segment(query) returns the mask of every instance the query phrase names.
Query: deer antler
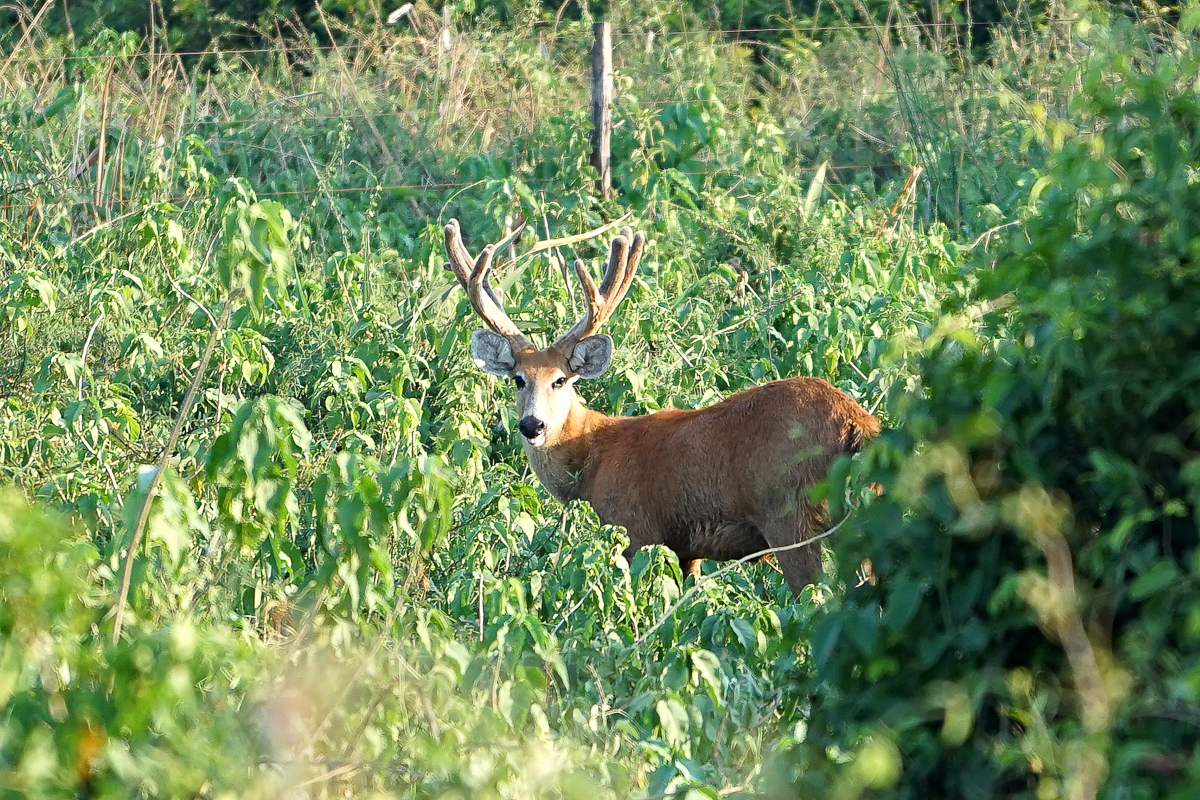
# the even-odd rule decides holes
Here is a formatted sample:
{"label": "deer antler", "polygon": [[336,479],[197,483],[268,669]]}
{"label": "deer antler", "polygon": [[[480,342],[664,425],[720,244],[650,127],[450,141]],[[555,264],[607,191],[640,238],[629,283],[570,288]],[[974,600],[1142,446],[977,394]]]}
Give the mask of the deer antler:
{"label": "deer antler", "polygon": [[458,219],[451,219],[444,228],[445,248],[449,262],[444,266],[453,273],[467,294],[472,307],[478,316],[494,331],[508,338],[516,351],[532,348],[531,343],[510,319],[489,279],[492,258],[497,250],[507,247],[509,243],[516,240],[524,230],[525,222],[521,221],[520,225],[500,242],[486,245],[477,258],[472,259],[463,242]]}
{"label": "deer antler", "polygon": [[613,313],[630,287],[642,254],[645,238],[643,233],[634,234],[630,227],[625,227],[612,243],[609,257],[604,267],[601,284],[598,290],[582,260],[575,260],[575,271],[582,285],[587,303],[585,314],[570,330],[556,341],[553,346],[563,352],[569,353],[580,340],[597,333],[603,324]]}

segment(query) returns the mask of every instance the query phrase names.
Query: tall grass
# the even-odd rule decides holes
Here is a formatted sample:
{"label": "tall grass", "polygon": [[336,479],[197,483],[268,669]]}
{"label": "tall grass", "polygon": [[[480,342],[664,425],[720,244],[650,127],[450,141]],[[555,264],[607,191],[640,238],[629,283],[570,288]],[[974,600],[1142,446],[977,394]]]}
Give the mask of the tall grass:
{"label": "tall grass", "polygon": [[[31,28],[27,45],[7,56],[0,81],[14,111],[43,123],[30,142],[43,150],[42,164],[10,169],[16,177],[53,178],[65,196],[103,206],[102,218],[119,214],[153,166],[155,154],[190,141],[210,151],[214,175],[239,174],[263,194],[274,192],[303,202],[322,194],[364,202],[359,187],[396,186],[415,217],[434,217],[465,182],[518,179],[535,192],[566,185],[585,187],[588,24],[564,21],[551,30],[458,29],[421,5],[393,25],[377,24],[341,45],[323,46],[293,27],[271,30],[272,52],[212,53],[202,57],[173,55],[156,42],[115,35],[94,37],[85,48],[70,51]],[[978,65],[936,41],[934,29],[900,17],[888,26],[863,26],[816,40],[802,26],[782,45],[757,49],[709,33],[677,10],[646,18],[617,12],[619,183],[634,191],[645,181],[638,166],[680,167],[695,184],[724,167],[734,171],[810,170],[828,159],[830,182],[877,194],[900,191],[915,167],[922,170],[915,189],[922,217],[981,232],[996,213],[981,221],[980,208],[989,204],[1006,213],[1016,192],[1025,104],[1038,103],[1054,114],[1069,106],[1072,87],[1058,76],[1077,70],[1079,54],[1066,22],[995,31],[990,58]],[[670,152],[695,148],[695,157],[675,164]],[[72,88],[78,97],[55,105]],[[171,186],[174,198],[187,187]]]}

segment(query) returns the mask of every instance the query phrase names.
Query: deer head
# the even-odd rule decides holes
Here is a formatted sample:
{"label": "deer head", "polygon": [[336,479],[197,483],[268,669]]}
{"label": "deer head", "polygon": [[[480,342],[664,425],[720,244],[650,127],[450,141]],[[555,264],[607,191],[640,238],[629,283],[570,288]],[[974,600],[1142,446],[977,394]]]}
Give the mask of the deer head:
{"label": "deer head", "polygon": [[642,254],[645,237],[627,227],[613,240],[598,288],[581,260],[576,260],[575,267],[587,303],[583,318],[546,349],[538,349],[514,324],[505,311],[499,294],[491,285],[489,278],[494,253],[519,237],[524,224],[502,242],[485,246],[477,258],[472,259],[463,242],[458,222],[453,218],[445,227],[445,247],[450,269],[467,293],[471,306],[489,328],[474,330],[469,351],[475,364],[489,374],[512,379],[517,390],[516,403],[519,429],[527,446],[536,450],[558,444],[574,407],[581,405],[573,389],[576,380],[597,377],[607,370],[612,360],[613,339],[598,332],[628,291]]}

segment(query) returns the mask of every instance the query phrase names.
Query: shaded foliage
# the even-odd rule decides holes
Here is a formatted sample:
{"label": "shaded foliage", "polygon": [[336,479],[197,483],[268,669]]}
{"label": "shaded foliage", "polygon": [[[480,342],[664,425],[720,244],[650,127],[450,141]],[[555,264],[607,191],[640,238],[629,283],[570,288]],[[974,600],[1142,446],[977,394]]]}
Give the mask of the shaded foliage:
{"label": "shaded foliage", "polygon": [[986,309],[979,330],[953,326],[927,341],[918,356],[921,392],[894,397],[893,414],[904,421],[874,454],[874,477],[889,488],[858,520],[865,536],[838,551],[848,563],[869,555],[883,579],[839,598],[814,631],[812,739],[801,746],[801,785],[820,785],[824,748],[866,735],[893,743],[904,770],[891,796],[1034,797],[1057,791],[1083,796],[1183,798],[1192,794],[1200,769],[1196,732],[1200,707],[1200,540],[1200,318],[1199,227],[1200,102],[1190,77],[1198,67],[1193,55],[1161,59],[1150,72],[1136,69],[1114,44],[1087,69],[1076,121],[1048,123],[1053,149],[1030,199],[1036,212],[980,275],[976,297]]}
{"label": "shaded foliage", "polygon": [[[43,24],[53,35],[71,34],[84,44],[102,30],[160,38],[169,50],[188,53],[225,49],[265,47],[281,23],[300,36],[311,35],[323,43],[351,40],[350,31],[379,24],[404,4],[382,4],[377,0],[177,0],[149,4],[135,0],[55,6],[44,17]],[[685,2],[678,5],[677,22],[714,26],[732,40],[776,46],[802,30],[822,41],[849,25],[878,26],[882,35],[889,35],[885,27],[908,19],[928,27],[930,38],[961,46],[962,52],[983,56],[997,26],[1042,20],[1048,12],[1047,3],[1015,0],[986,0],[963,5],[929,1],[898,4],[881,0],[847,0],[790,2],[786,0],[722,0],[716,3]],[[430,9],[468,24],[495,24],[532,28],[568,21],[604,20],[610,16],[608,1],[575,4],[546,0],[533,4],[508,0],[469,0],[463,3],[433,2]],[[0,36],[0,47],[11,48],[20,34],[19,20],[32,18],[35,9],[21,10],[16,6],[0,10],[0,25],[10,33]],[[1109,2],[1114,9],[1129,7],[1127,0]],[[769,58],[769,48],[760,51],[760,57]]]}

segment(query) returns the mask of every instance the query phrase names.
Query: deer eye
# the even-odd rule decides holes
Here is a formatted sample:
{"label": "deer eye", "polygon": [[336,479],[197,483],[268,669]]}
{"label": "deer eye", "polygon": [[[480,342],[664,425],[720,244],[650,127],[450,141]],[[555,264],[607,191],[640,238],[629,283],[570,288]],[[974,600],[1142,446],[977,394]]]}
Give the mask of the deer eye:
{"label": "deer eye", "polygon": [[518,375],[513,377],[514,384],[518,390],[524,389],[526,382],[524,378]]}
{"label": "deer eye", "polygon": [[561,376],[552,383],[552,387],[556,389],[562,389],[566,384],[567,379],[565,376]]}

